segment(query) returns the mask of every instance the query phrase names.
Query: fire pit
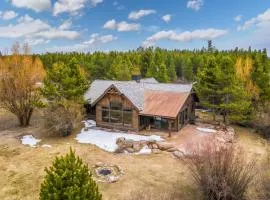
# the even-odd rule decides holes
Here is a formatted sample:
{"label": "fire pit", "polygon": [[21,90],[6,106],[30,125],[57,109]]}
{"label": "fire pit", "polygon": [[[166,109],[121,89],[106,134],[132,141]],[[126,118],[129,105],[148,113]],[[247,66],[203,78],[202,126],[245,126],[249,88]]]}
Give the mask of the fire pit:
{"label": "fire pit", "polygon": [[99,164],[94,165],[92,171],[93,177],[96,181],[101,182],[106,182],[110,183],[117,182],[124,173],[122,169],[119,166],[115,165],[110,165],[102,163],[97,163]]}
{"label": "fire pit", "polygon": [[109,169],[102,169],[98,171],[98,174],[106,176],[112,173],[113,172]]}

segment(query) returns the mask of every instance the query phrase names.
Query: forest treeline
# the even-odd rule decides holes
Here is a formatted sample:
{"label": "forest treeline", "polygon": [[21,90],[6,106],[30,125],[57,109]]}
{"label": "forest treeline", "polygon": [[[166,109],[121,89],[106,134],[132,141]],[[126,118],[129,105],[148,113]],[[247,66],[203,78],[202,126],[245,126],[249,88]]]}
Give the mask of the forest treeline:
{"label": "forest treeline", "polygon": [[[170,50],[158,48],[139,48],[135,50],[124,52],[113,51],[107,52],[81,53],[77,52],[65,53],[50,53],[29,55],[30,49],[28,45],[24,45],[21,52],[18,42],[12,48],[13,56],[4,56],[0,55],[1,78],[0,102],[3,107],[17,115],[19,119],[24,117],[26,105],[21,106],[21,102],[34,102],[27,105],[27,115],[30,115],[21,124],[27,125],[33,110],[37,105],[40,105],[40,99],[45,98],[54,104],[50,103],[53,112],[60,105],[66,109],[71,107],[70,104],[75,102],[82,105],[83,100],[82,96],[89,86],[91,82],[97,79],[122,80],[131,80],[133,75],[140,75],[143,77],[155,77],[159,82],[168,83],[184,83],[193,82],[195,90],[200,100],[200,105],[212,111],[214,120],[216,116],[223,115],[223,121],[226,125],[231,122],[235,122],[248,125],[256,124],[264,128],[270,134],[270,59],[268,58],[266,49],[260,50],[253,50],[250,48],[247,50],[237,48],[233,50],[221,51],[212,46],[212,42],[208,40],[208,48],[203,48],[199,50]],[[45,72],[43,77],[36,76],[35,71],[38,65],[42,74]],[[43,82],[43,86],[41,92],[37,91],[36,82]],[[25,101],[25,97],[29,97],[30,100]],[[34,92],[38,95],[33,97]],[[68,111],[70,114],[74,111]]]}
{"label": "forest treeline", "polygon": [[213,114],[222,114],[225,122],[231,117],[231,120],[239,121],[244,123],[254,121],[254,117],[259,114],[267,112],[269,107],[270,91],[270,59],[268,58],[266,49],[260,50],[253,50],[250,48],[247,50],[235,48],[234,50],[222,51],[215,49],[209,40],[208,48],[203,48],[199,50],[169,50],[151,47],[146,49],[142,48],[125,52],[112,51],[108,52],[80,53],[76,52],[68,53],[48,53],[39,55],[47,71],[49,71],[55,63],[63,63],[68,64],[72,59],[76,59],[77,63],[88,73],[88,79],[92,81],[98,79],[123,80],[131,80],[133,75],[141,74],[144,77],[154,77],[159,81],[164,83],[173,82],[196,82],[195,87],[200,98],[202,105],[214,111]]}

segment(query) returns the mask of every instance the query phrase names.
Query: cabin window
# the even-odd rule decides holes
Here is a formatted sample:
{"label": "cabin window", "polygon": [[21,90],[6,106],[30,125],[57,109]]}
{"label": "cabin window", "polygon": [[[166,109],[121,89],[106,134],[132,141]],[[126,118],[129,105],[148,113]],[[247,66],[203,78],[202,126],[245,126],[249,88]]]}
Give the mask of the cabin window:
{"label": "cabin window", "polygon": [[119,124],[121,124],[125,126],[132,126],[132,108],[126,107],[128,108],[123,108],[123,104],[121,102],[117,101],[111,101],[109,105],[110,106],[103,106],[102,109],[102,121],[105,122]]}
{"label": "cabin window", "polygon": [[118,111],[112,110],[110,112],[110,122],[113,123],[122,123],[122,111]]}
{"label": "cabin window", "polygon": [[113,110],[122,110],[122,103],[118,101],[111,101],[110,104],[110,109]]}
{"label": "cabin window", "polygon": [[102,107],[102,121],[105,122],[109,122],[109,108],[107,107]]}
{"label": "cabin window", "polygon": [[130,109],[124,109],[123,112],[123,124],[127,126],[131,126],[132,124],[132,110]]}

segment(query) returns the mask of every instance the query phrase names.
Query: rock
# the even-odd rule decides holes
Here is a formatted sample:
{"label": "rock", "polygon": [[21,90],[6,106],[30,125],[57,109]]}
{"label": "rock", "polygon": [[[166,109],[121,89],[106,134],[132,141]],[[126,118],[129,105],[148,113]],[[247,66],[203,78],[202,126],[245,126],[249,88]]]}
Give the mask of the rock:
{"label": "rock", "polygon": [[184,153],[183,152],[178,150],[179,151],[174,151],[173,154],[175,157],[180,158],[184,157]]}
{"label": "rock", "polygon": [[138,142],[133,143],[133,146],[132,146],[135,152],[139,152],[142,148],[142,145]]}
{"label": "rock", "polygon": [[158,149],[158,145],[156,143],[152,145],[153,149]]}
{"label": "rock", "polygon": [[161,150],[157,149],[152,149],[152,153],[156,154],[161,153]]}
{"label": "rock", "polygon": [[173,152],[178,151],[178,148],[174,147],[166,150],[168,151],[166,152]]}
{"label": "rock", "polygon": [[108,176],[107,179],[108,182],[111,183],[117,182],[119,179],[119,177],[117,176]]}
{"label": "rock", "polygon": [[162,150],[167,150],[175,147],[174,146],[174,145],[170,143],[164,142],[158,142],[156,143],[159,149]]}
{"label": "rock", "polygon": [[136,151],[132,148],[129,147],[124,149],[129,153],[134,153]]}
{"label": "rock", "polygon": [[116,142],[116,144],[120,147],[118,148],[124,149],[128,148],[132,148],[133,144],[134,141],[132,140],[125,140],[127,139],[120,137],[122,138],[118,138]]}

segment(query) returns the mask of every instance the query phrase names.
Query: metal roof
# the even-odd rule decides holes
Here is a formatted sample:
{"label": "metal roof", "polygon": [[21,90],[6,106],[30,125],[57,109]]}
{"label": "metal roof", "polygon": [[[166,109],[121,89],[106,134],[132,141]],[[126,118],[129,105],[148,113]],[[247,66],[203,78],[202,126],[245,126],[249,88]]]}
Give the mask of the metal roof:
{"label": "metal roof", "polygon": [[144,94],[144,109],[139,113],[142,115],[159,116],[173,118],[177,117],[178,114],[189,96],[190,93],[179,93],[171,92],[151,91],[146,91]]}

